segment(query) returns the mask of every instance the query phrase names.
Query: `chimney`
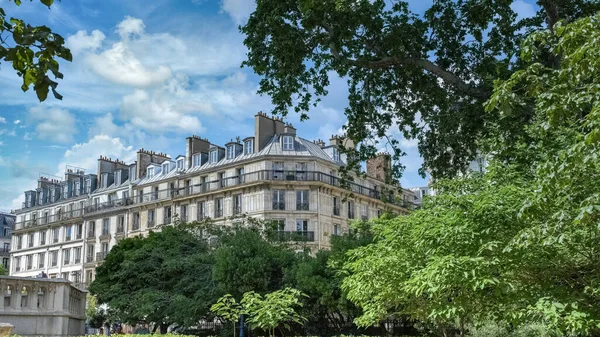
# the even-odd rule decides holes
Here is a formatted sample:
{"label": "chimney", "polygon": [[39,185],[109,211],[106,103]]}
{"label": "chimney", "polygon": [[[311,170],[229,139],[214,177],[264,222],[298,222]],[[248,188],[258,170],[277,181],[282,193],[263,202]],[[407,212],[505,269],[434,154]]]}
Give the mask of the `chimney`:
{"label": "chimney", "polygon": [[165,161],[171,159],[167,154],[141,149],[137,153],[136,178],[140,179],[145,177],[147,167],[152,163],[157,164],[161,164]]}
{"label": "chimney", "polygon": [[325,142],[323,140],[319,139],[314,142],[314,143],[320,147],[322,148],[325,147]]}
{"label": "chimney", "polygon": [[367,175],[375,179],[385,182],[388,177],[391,173],[391,156],[387,153],[378,153],[375,157],[367,160]]}
{"label": "chimney", "polygon": [[296,128],[293,127],[292,124],[288,124],[290,123],[286,124],[285,124],[283,132],[284,134],[293,135],[295,136],[296,134]]}
{"label": "chimney", "polygon": [[268,117],[264,112],[258,112],[255,116],[255,135],[254,139],[255,147],[255,152],[261,151],[270,139],[276,134],[280,134],[284,133],[285,124],[281,118],[273,117],[274,118]]}
{"label": "chimney", "polygon": [[193,155],[199,153],[208,153],[210,146],[210,142],[206,139],[194,135],[186,138],[186,167],[188,168],[192,167]]}

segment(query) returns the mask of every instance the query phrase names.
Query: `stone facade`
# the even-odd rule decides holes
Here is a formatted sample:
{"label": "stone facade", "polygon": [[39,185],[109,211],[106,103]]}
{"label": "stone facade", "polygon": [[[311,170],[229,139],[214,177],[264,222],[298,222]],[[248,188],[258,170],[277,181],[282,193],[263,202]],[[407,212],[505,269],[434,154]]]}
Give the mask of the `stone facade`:
{"label": "stone facade", "polygon": [[367,160],[366,166],[367,168],[367,175],[371,177],[380,181],[384,181],[388,178],[391,173],[391,156],[386,153],[379,153],[374,158]]}
{"label": "stone facade", "polygon": [[0,212],[0,265],[6,269],[6,270],[10,270],[10,259],[11,241],[12,233],[15,228],[15,215],[6,213]]}
{"label": "stone facade", "polygon": [[24,278],[16,277],[0,276],[0,323],[8,323],[13,326],[12,333],[22,336],[40,336],[44,337],[67,336],[80,336],[85,334],[85,314],[86,292],[71,285],[69,281],[58,279]]}

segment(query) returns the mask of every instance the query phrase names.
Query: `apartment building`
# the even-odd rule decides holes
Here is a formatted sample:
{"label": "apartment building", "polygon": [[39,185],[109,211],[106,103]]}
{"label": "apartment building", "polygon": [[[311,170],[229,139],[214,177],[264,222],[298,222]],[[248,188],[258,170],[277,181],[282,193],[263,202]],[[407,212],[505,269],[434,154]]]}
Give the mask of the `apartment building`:
{"label": "apartment building", "polygon": [[0,262],[5,270],[10,270],[10,261],[11,241],[12,233],[15,227],[15,215],[10,213],[0,212]]}
{"label": "apartment building", "polygon": [[[372,219],[386,212],[405,215],[413,209],[414,194],[409,190],[394,188],[394,195],[383,193],[391,187],[385,186],[384,181],[391,164],[389,155],[381,154],[367,163],[366,177],[357,177],[347,186],[341,183],[338,173],[346,158],[340,151],[343,146],[354,146],[346,138],[332,136],[327,145],[322,141],[310,141],[298,136],[295,127],[259,112],[255,117],[255,134],[243,139],[237,138],[221,146],[196,136],[186,138],[185,154],[174,156],[142,149],[137,152],[136,162],[130,164],[104,157],[98,159],[97,175],[79,174],[86,193],[76,196],[72,195],[49,202],[39,203],[39,195],[46,185],[41,184],[37,191],[26,191],[26,201],[23,209],[17,211],[17,222],[13,243],[11,276],[31,276],[43,271],[52,277],[64,277],[76,282],[90,282],[95,277],[95,269],[114,245],[122,238],[146,234],[177,221],[192,221],[210,218],[218,224],[231,225],[244,216],[276,221],[282,236],[290,235],[316,249],[329,248],[329,238],[347,230],[349,222],[358,219]],[[64,220],[40,221],[40,217],[47,219],[64,207],[83,211]],[[39,238],[43,233],[53,240],[41,243]],[[62,181],[53,183],[67,189],[71,184]],[[51,261],[51,265],[35,263],[40,260]],[[37,198],[32,204],[30,194]],[[70,239],[66,240],[66,233],[71,233]]]}

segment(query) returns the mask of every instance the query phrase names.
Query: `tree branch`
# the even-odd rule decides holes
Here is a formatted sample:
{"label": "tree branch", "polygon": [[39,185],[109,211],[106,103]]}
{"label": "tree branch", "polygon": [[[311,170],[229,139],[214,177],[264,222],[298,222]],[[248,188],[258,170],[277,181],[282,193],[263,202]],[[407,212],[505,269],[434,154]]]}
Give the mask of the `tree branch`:
{"label": "tree branch", "polygon": [[554,25],[559,21],[559,16],[557,7],[553,0],[540,0],[540,4],[544,9],[547,15],[547,23],[549,27],[550,30],[553,30]]}

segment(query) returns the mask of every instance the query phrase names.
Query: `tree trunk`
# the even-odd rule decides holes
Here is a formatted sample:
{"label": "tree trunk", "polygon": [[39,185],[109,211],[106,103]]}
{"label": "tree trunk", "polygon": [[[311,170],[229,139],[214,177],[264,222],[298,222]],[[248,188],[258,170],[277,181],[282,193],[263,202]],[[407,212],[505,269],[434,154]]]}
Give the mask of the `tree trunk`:
{"label": "tree trunk", "polygon": [[165,323],[161,323],[160,326],[160,333],[162,334],[166,334],[168,329],[169,324]]}

